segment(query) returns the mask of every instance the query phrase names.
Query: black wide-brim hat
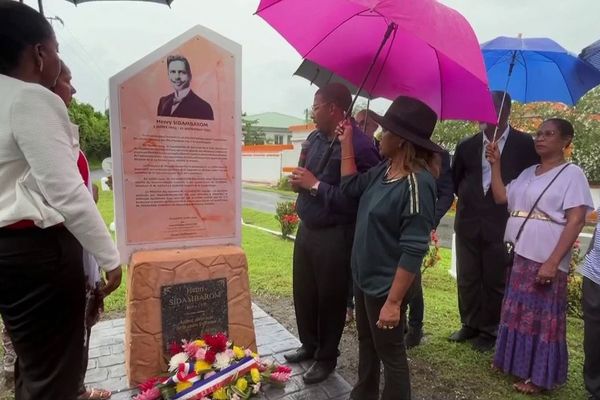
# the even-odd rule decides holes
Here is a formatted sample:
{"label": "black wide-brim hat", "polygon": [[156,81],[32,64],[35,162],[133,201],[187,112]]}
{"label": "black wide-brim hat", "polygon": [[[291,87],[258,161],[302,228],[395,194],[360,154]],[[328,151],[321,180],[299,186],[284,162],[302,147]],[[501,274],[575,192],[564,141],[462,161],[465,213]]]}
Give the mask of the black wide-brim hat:
{"label": "black wide-brim hat", "polygon": [[384,129],[418,146],[431,151],[440,153],[445,151],[444,149],[430,140],[437,122],[437,115],[429,106],[419,100],[410,97],[402,96],[398,96],[393,102],[383,117],[374,112],[370,111],[370,116]]}

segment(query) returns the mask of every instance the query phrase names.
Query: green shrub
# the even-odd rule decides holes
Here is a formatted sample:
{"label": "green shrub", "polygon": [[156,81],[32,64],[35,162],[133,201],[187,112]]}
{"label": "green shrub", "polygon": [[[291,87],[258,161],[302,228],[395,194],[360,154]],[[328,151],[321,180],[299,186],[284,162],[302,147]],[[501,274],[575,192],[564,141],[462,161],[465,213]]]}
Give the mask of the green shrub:
{"label": "green shrub", "polygon": [[287,191],[292,191],[292,188],[287,175],[285,175],[280,178],[280,179],[277,186],[277,189]]}
{"label": "green shrub", "polygon": [[277,205],[275,218],[280,224],[282,235],[285,239],[286,238],[295,233],[297,227],[299,223],[299,219],[296,212],[295,202],[291,201],[285,202],[278,202]]}

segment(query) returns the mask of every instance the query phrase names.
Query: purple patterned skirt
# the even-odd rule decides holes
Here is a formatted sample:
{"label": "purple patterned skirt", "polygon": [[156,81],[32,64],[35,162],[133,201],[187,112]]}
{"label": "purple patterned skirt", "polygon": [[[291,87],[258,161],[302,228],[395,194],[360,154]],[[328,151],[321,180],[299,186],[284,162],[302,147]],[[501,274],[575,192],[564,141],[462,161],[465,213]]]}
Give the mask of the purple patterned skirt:
{"label": "purple patterned skirt", "polygon": [[536,284],[535,279],[541,264],[516,255],[503,302],[501,319],[497,339],[494,366],[508,374],[524,379],[530,379],[534,385],[549,390],[566,383],[568,364],[568,353],[566,339],[567,278],[566,272],[559,271],[552,284],[548,285]]}

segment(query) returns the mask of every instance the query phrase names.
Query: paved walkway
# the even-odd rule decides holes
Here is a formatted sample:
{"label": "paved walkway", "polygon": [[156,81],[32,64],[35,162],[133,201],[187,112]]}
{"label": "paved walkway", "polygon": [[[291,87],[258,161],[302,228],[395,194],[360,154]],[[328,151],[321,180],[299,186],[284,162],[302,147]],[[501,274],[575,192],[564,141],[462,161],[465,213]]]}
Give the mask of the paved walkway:
{"label": "paved walkway", "polygon": [[[113,395],[112,400],[122,400],[129,399],[138,392],[128,388],[124,364],[124,319],[102,321],[94,327],[90,343],[89,362],[86,378],[86,384],[93,387],[102,388],[118,392]],[[269,400],[338,400],[347,399],[351,388],[349,384],[337,373],[332,374],[327,380],[318,385],[307,386],[303,382],[301,376],[311,363],[304,363],[293,366],[292,378],[284,389],[269,388],[261,398]],[[259,354],[264,358],[273,359],[279,363],[284,364],[283,353],[293,349],[299,346],[299,341],[279,323],[257,306],[253,304],[253,313]]]}

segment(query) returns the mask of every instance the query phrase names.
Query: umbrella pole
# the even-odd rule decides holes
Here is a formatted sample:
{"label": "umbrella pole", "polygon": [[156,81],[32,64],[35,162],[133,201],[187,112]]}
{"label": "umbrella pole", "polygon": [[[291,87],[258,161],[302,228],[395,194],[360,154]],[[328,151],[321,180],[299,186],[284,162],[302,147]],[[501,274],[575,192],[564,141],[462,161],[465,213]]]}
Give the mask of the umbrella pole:
{"label": "umbrella pole", "polygon": [[363,123],[363,127],[362,128],[363,132],[366,132],[366,129],[369,116],[370,104],[370,98],[368,98],[367,101],[366,111],[366,115]]}
{"label": "umbrella pole", "polygon": [[500,111],[499,111],[496,125],[495,129],[492,143],[496,143],[498,131],[498,126],[504,109],[506,97],[507,91],[508,93],[508,88],[515,64],[517,51],[513,51],[511,62],[509,66],[509,70],[507,80],[503,94],[503,97],[501,103]]}
{"label": "umbrella pole", "polygon": [[[382,41],[367,71],[367,72],[352,101],[345,113],[345,117],[348,118],[351,116],[353,108],[355,104],[360,93],[364,87],[368,79],[370,74],[376,63],[379,56],[390,37],[393,31],[397,30],[397,25],[394,23],[390,23],[387,28]],[[333,150],[333,146],[337,138],[334,138],[331,143],[327,150],[324,154],[319,163],[316,172],[315,170],[315,175],[318,175],[322,173],[330,158]]]}
{"label": "umbrella pole", "polygon": [[360,93],[363,89],[375,65],[377,60],[383,49],[385,45],[389,39],[393,31],[397,30],[397,25],[394,23],[390,23],[387,28],[382,41],[363,79],[346,113],[347,117],[351,115],[354,106]]}
{"label": "umbrella pole", "polygon": [[43,0],[38,0],[38,7],[40,14],[44,15]]}

